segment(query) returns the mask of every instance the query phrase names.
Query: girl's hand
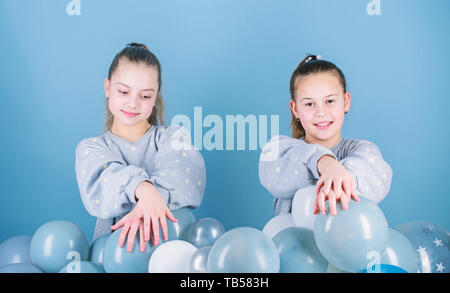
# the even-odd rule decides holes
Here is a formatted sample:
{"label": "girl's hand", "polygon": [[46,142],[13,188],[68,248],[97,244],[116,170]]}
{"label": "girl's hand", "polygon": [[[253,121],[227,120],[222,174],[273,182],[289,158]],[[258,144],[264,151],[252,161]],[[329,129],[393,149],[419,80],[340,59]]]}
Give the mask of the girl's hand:
{"label": "girl's hand", "polygon": [[348,203],[352,198],[358,202],[359,198],[355,192],[355,184],[352,176],[341,163],[330,156],[326,155],[319,159],[318,164],[318,171],[321,176],[316,185],[316,196],[314,214],[318,214],[319,210],[325,215],[326,213],[325,202],[328,198],[329,202],[330,213],[335,216],[337,215],[336,202],[340,200],[344,210],[348,210]]}
{"label": "girl's hand", "polygon": [[123,226],[124,227],[119,237],[119,247],[123,247],[128,231],[127,251],[131,252],[133,248],[135,236],[139,228],[140,234],[140,248],[141,252],[145,252],[145,242],[149,241],[151,236],[153,240],[153,245],[159,245],[159,224],[161,227],[164,241],[168,240],[166,216],[171,222],[177,222],[177,219],[173,215],[158,191],[151,183],[144,181],[138,185],[135,192],[138,202],[133,210],[125,216],[117,223],[111,227],[112,230],[116,230]]}

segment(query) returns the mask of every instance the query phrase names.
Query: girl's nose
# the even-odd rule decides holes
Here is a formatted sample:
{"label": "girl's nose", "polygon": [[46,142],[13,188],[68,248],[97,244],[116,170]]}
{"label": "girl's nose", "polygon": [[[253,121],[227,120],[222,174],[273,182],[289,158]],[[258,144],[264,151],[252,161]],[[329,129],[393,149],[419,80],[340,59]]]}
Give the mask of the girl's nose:
{"label": "girl's nose", "polygon": [[131,108],[136,108],[138,104],[139,98],[137,95],[131,95],[129,99],[128,100],[128,106]]}

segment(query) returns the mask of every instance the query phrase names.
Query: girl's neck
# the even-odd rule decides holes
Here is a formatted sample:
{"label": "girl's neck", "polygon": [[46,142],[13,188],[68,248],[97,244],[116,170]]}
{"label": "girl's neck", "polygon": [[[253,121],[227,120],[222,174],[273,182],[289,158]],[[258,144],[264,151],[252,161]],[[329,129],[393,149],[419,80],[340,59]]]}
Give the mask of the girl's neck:
{"label": "girl's neck", "polygon": [[327,140],[321,140],[314,138],[309,137],[311,136],[305,135],[304,140],[306,142],[312,144],[318,144],[323,146],[331,150],[332,148],[338,144],[341,139],[341,134],[339,131],[337,134]]}
{"label": "girl's neck", "polygon": [[111,133],[128,141],[133,142],[137,141],[138,140],[143,136],[144,136],[151,126],[148,122],[149,121],[144,121],[138,125],[128,126],[118,123],[117,124],[115,120],[111,128]]}

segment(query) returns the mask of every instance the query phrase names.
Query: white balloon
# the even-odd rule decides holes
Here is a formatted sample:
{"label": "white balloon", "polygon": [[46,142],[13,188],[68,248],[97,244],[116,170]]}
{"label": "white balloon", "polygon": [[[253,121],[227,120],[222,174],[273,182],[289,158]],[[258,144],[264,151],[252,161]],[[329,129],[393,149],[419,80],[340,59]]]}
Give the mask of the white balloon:
{"label": "white balloon", "polygon": [[312,185],[299,189],[295,194],[293,198],[292,205],[292,216],[296,226],[304,227],[313,230],[314,228],[314,222],[317,216],[313,214],[314,210],[315,196],[316,198],[315,191],[316,185]]}
{"label": "white balloon", "polygon": [[281,231],[290,227],[294,227],[295,225],[293,218],[291,214],[292,213],[284,213],[286,214],[281,214],[273,218],[266,223],[263,229],[263,232],[271,238],[272,238]]}
{"label": "white balloon", "polygon": [[181,240],[172,240],[174,241],[169,241],[162,244],[155,249],[150,258],[148,269],[148,273],[189,273],[189,262],[192,256],[197,250],[197,248],[189,242]]}

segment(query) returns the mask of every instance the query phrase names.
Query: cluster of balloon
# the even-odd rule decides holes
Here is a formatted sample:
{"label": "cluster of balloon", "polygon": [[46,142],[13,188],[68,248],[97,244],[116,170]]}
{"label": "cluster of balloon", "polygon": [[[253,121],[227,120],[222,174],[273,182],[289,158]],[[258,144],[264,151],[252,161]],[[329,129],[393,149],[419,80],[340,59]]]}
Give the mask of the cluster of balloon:
{"label": "cluster of balloon", "polygon": [[350,201],[348,210],[343,210],[342,205],[337,203],[338,216],[330,216],[328,204],[326,215],[321,214],[313,215],[315,192],[315,186],[311,185],[297,191],[293,199],[291,213],[278,215],[267,222],[263,229],[264,233],[271,238],[276,245],[280,258],[280,272],[296,273],[301,272],[356,272],[371,273],[376,272],[385,273],[448,272],[449,268],[447,262],[450,255],[448,247],[449,243],[449,233],[439,226],[428,222],[413,222],[405,223],[394,228],[389,228],[387,220],[383,212],[375,203],[364,197],[360,197],[360,202]]}

